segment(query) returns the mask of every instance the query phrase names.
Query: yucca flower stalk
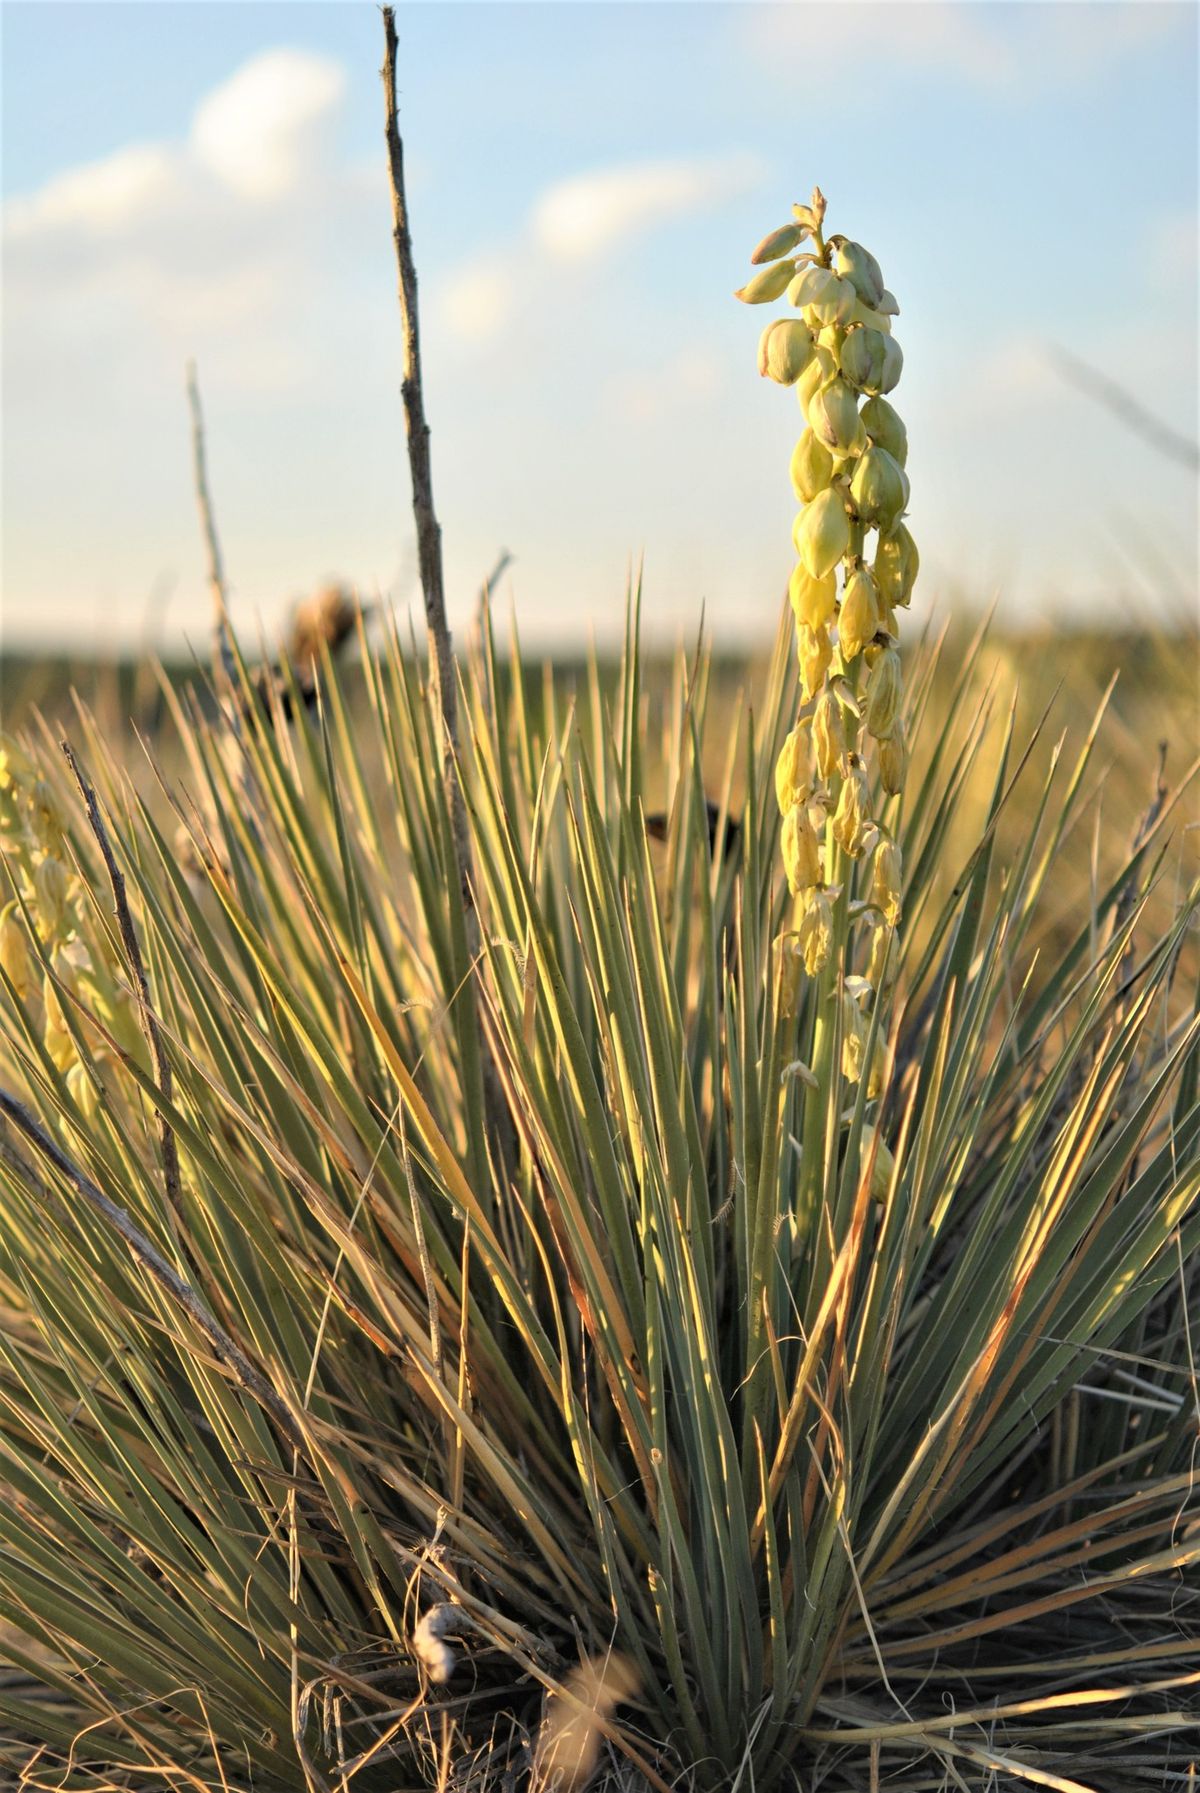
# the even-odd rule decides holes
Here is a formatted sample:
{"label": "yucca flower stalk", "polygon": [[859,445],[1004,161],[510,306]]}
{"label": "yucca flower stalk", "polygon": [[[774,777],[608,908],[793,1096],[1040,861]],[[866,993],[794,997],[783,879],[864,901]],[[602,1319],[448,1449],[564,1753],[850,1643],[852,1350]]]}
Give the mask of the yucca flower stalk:
{"label": "yucca flower stalk", "polygon": [[[781,848],[791,901],[791,918],[778,940],[783,1007],[796,1012],[800,974],[819,983],[808,1029],[811,1063],[805,1107],[801,1224],[811,1221],[818,1199],[827,1116],[842,1106],[829,1095],[842,1079],[853,1085],[866,1076],[868,1100],[881,1093],[886,1017],[865,1018],[873,997],[883,995],[901,912],[902,860],[890,800],[903,786],[906,759],[897,609],[909,605],[917,573],[918,553],[903,519],[909,498],[906,427],[887,397],[899,380],[904,358],[891,329],[899,308],[873,255],[858,242],[825,232],[826,199],[816,187],[809,204],[793,206],[794,221],[768,233],[750,257],[763,270],[735,295],[753,305],[785,297],[795,315],[767,323],[759,340],[760,374],[795,389],[805,423],[789,463],[793,492],[802,507],[792,529],[797,558],[788,584],[795,625],[799,691],[795,719],[776,763],[776,795],[782,818]],[[860,868],[870,865],[870,880],[860,889]]]}

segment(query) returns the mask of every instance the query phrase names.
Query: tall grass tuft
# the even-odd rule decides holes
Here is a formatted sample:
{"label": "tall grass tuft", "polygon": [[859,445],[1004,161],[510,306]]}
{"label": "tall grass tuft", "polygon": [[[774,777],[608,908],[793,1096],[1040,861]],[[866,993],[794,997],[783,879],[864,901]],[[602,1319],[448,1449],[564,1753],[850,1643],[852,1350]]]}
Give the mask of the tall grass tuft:
{"label": "tall grass tuft", "polygon": [[[1097,731],[1070,753],[996,703],[932,641],[910,656],[905,720],[913,761],[902,795],[871,794],[903,850],[904,902],[879,1090],[833,1080],[816,1163],[804,1153],[805,1061],[822,983],[807,978],[784,1016],[773,943],[786,915],[772,771],[792,717],[785,633],[752,707],[710,718],[708,653],[677,657],[668,691],[645,689],[635,593],[620,673],[565,681],[498,652],[490,622],[461,678],[461,769],[481,937],[465,1030],[462,895],[426,670],[388,628],[348,678],[325,659],[318,706],[271,718],[249,699],[243,738],[165,685],[172,734],[119,765],[82,711],[70,734],[95,821],[47,731],[5,751],[0,1280],[0,1775],[26,1789],[387,1789],[420,1785],[813,1786],[1181,1787],[1198,1752],[1194,1337],[1198,1199],[1195,893],[1178,886],[1174,804],[1159,805],[1127,860],[1064,913],[1060,867],[1087,827]],[[102,841],[114,856],[169,1079],[151,1051]],[[513,1138],[498,1150],[479,1098],[481,1052],[496,1066]]]}

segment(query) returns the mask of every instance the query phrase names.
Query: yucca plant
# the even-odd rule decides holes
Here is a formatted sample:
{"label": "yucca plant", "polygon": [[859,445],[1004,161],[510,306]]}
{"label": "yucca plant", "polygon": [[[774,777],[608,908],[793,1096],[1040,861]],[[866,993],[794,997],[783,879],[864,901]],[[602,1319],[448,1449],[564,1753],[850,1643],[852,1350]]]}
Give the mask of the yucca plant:
{"label": "yucca plant", "polygon": [[[662,757],[669,827],[661,855],[643,828],[646,746],[635,621],[617,695],[566,693],[486,651],[467,678],[466,788],[485,937],[476,990],[519,1142],[514,1165],[499,1162],[459,1062],[448,817],[421,668],[390,639],[362,659],[367,698],[352,723],[335,678],[317,723],[251,731],[240,770],[223,725],[175,714],[191,773],[173,796],[192,862],[174,847],[165,798],[106,775],[98,813],[121,868],[173,1084],[169,1100],[132,1022],[137,1000],[94,835],[47,742],[5,762],[14,898],[4,926],[10,1069],[45,1133],[10,1106],[4,1153],[2,1405],[8,1764],[32,1785],[392,1786],[426,1773],[481,1778],[536,1758],[546,1689],[569,1711],[589,1663],[609,1774],[785,1782],[823,1751],[844,1748],[852,1786],[872,1745],[892,1764],[925,1757],[1107,1788],[1158,1773],[1187,1718],[1190,1459],[1196,1431],[1186,1324],[1195,1217],[1195,1056],[1177,969],[1190,907],[1163,940],[1139,940],[1138,902],[1162,867],[1165,812],[1032,999],[1021,1000],[1022,940],[1047,901],[1088,762],[1017,775],[1006,728],[958,698],[922,763],[920,712],[936,672],[936,649],[913,679],[918,778],[899,827],[909,871],[888,1085],[868,1108],[861,1081],[829,1116],[815,1223],[800,1224],[804,1082],[790,1068],[809,1002],[783,1017],[772,944],[783,914],[776,807],[761,794],[789,719],[786,636],[719,799],[726,816],[741,761],[740,846],[711,854],[703,783],[707,661],[678,662]],[[116,1203],[274,1392],[265,1405],[95,1204]],[[957,806],[983,776],[994,786],[987,833],[934,914],[926,892]],[[1030,807],[1026,852],[1001,869],[988,850],[1004,805]],[[83,767],[107,769],[85,720],[76,733]],[[173,1200],[162,1168],[164,1120],[180,1161]],[[894,1141],[886,1189],[871,1158],[881,1135]]]}
{"label": "yucca plant", "polygon": [[[361,645],[354,690],[325,655],[318,705],[263,706],[239,658],[242,723],[163,684],[173,731],[141,764],[116,764],[81,708],[68,763],[48,730],[6,747],[0,777],[9,901],[0,928],[5,1039],[0,1160],[0,1639],[0,1764],[24,1788],[363,1789],[491,1783],[823,1787],[1185,1785],[1196,1744],[1194,1251],[1200,1234],[1193,892],[1175,891],[1163,930],[1146,919],[1175,872],[1174,805],[1163,804],[1083,913],[1061,913],[1060,858],[1086,818],[1095,730],[1069,759],[979,696],[978,642],[955,669],[931,641],[908,656],[905,778],[870,778],[864,803],[904,885],[858,895],[843,864],[827,957],[795,977],[778,948],[805,882],[783,877],[775,769],[797,719],[789,616],[751,711],[710,725],[708,652],[677,656],[669,692],[646,690],[635,591],[618,676],[563,681],[498,651],[486,610],[478,653],[460,671],[459,756],[445,777],[437,696],[393,629]],[[855,971],[873,914],[890,930],[876,980]],[[1052,917],[1071,931],[1053,965],[1037,965],[1029,944]],[[472,885],[463,893],[451,792],[462,794]],[[848,676],[835,691],[844,736],[858,701]]]}

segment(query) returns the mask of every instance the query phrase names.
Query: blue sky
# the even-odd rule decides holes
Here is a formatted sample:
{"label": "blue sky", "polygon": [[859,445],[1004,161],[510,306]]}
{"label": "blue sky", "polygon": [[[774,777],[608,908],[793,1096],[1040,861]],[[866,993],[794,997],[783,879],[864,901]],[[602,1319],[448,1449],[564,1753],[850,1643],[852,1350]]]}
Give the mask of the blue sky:
{"label": "blue sky", "polygon": [[[497,2],[400,7],[401,108],[418,263],[435,481],[454,619],[461,623],[501,547],[516,557],[503,589],[530,641],[569,645],[616,629],[628,560],[645,553],[647,622],[669,636],[700,618],[730,642],[772,630],[791,559],[788,454],[800,424],[793,396],[756,378],[755,344],[764,315],[733,302],[752,245],[819,181],[835,227],[869,245],[899,301],[906,374],[893,398],[910,429],[911,527],[922,549],[924,602],[997,601],[1003,617],[1150,615],[1195,602],[1196,479],[1060,378],[1056,345],[1103,370],[1176,431],[1196,437],[1197,15],[1191,4],[1025,3],[511,5]],[[381,23],[373,4],[18,4],[4,5],[4,623],[6,638],[134,645],[153,624],[166,640],[203,639],[207,605],[189,473],[182,365],[196,355],[208,419],[211,478],[239,626],[275,628],[289,599],[334,573],[407,606],[418,593],[398,387],[399,332],[381,139]]]}

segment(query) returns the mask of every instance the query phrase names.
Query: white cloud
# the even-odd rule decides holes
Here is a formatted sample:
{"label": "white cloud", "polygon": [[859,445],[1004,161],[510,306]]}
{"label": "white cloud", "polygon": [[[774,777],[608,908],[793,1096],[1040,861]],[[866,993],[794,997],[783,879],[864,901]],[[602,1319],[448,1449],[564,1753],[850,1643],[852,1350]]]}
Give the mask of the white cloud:
{"label": "white cloud", "polygon": [[306,168],[318,161],[324,140],[326,123],[343,96],[346,75],[339,63],[296,49],[281,48],[257,55],[199,103],[193,122],[190,145],[199,162],[244,196],[256,200],[272,200],[292,186]]}
{"label": "white cloud", "polygon": [[604,167],[562,179],[545,188],[535,199],[514,245],[476,254],[444,280],[437,307],[451,331],[464,341],[480,345],[493,339],[510,324],[524,287],[546,304],[557,294],[572,292],[570,273],[599,261],[658,224],[714,208],[751,189],[766,177],[763,159],[746,151],[722,157],[666,160]]}
{"label": "white cloud", "polygon": [[764,176],[763,163],[754,155],[742,154],[727,158],[661,161],[603,168],[567,178],[548,187],[536,201],[531,214],[531,234],[538,246],[554,259],[578,261],[603,257],[620,243],[664,220],[713,207],[750,189]]}
{"label": "white cloud", "polygon": [[14,198],[5,208],[6,231],[17,238],[34,236],[45,230],[84,230],[97,233],[117,230],[143,218],[148,211],[160,209],[172,196],[177,178],[177,159],[168,147],[156,144],[130,145],[104,158],[53,178],[31,196]]}
{"label": "white cloud", "polygon": [[144,235],[166,218],[202,212],[211,217],[228,204],[227,188],[246,201],[276,200],[321,162],[329,129],[345,90],[345,72],[337,62],[305,52],[282,48],[256,56],[198,104],[187,143],[137,143],[53,177],[33,194],[11,198],[4,207],[5,234],[15,242],[47,237]]}
{"label": "white cloud", "polygon": [[[345,72],[335,60],[280,47],[256,56],[199,101],[188,137],[182,141],[135,144],[56,176],[30,195],[13,198],[4,207],[7,327],[11,341],[24,330],[32,346],[58,334],[60,354],[87,341],[92,365],[103,365],[114,384],[163,356],[178,362],[194,351],[237,377],[243,390],[275,390],[304,367],[299,316],[306,303],[321,303],[310,278],[324,237],[339,231],[368,195],[355,171],[338,168],[326,145],[344,94]],[[32,351],[9,360],[10,390],[30,388],[47,370],[28,365]]]}

